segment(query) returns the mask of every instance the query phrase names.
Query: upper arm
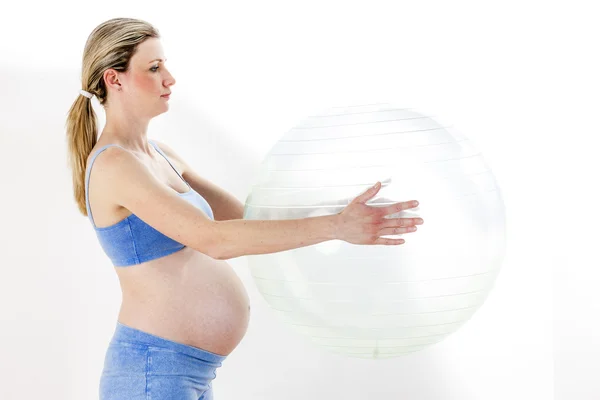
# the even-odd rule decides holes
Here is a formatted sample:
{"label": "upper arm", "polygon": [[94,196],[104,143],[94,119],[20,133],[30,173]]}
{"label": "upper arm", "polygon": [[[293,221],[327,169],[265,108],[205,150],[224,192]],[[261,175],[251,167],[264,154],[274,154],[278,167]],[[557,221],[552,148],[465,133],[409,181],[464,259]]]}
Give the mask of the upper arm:
{"label": "upper arm", "polygon": [[212,257],[215,252],[215,236],[216,224],[200,210],[180,197],[176,192],[158,180],[139,159],[127,151],[116,146],[105,150],[96,160],[94,168],[96,181],[100,187],[110,187],[110,198],[112,202],[127,209],[148,224],[165,235],[178,242]]}

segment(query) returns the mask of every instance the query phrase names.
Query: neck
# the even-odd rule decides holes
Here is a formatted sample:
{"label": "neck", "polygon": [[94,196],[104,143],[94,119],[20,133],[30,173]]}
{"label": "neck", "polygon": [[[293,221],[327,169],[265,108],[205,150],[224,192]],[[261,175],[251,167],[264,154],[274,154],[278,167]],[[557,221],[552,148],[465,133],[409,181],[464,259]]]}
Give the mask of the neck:
{"label": "neck", "polygon": [[129,118],[112,118],[107,115],[107,122],[101,134],[105,141],[107,142],[119,144],[125,148],[135,152],[140,152],[150,154],[147,133],[149,122],[149,120],[144,120]]}

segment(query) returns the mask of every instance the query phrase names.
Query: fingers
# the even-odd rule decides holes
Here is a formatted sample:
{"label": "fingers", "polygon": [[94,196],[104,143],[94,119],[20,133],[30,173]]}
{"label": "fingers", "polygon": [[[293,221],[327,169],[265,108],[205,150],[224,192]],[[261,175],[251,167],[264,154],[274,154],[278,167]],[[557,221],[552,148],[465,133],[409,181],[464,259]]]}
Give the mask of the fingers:
{"label": "fingers", "polygon": [[381,228],[407,227],[417,225],[422,225],[424,222],[422,218],[393,218],[391,219],[385,219],[380,225]]}
{"label": "fingers", "polygon": [[396,239],[382,238],[378,238],[374,243],[374,244],[385,245],[400,245],[405,243],[404,239]]}
{"label": "fingers", "polygon": [[407,227],[403,227],[385,228],[379,231],[378,235],[381,236],[390,235],[403,234],[417,231],[417,227],[413,226],[409,226]]}
{"label": "fingers", "polygon": [[371,187],[366,191],[362,194],[356,197],[352,202],[353,203],[363,203],[367,201],[376,195],[379,191],[381,187],[381,183],[378,181],[375,185]]}
{"label": "fingers", "polygon": [[416,227],[424,222],[421,218],[394,218],[396,219],[389,220],[379,225],[382,227],[377,234],[379,236],[373,244],[390,245],[398,245],[406,243],[403,239],[398,239],[382,238],[381,236],[404,234],[418,231]]}
{"label": "fingers", "polygon": [[383,211],[385,215],[389,215],[397,213],[397,212],[417,207],[419,204],[419,202],[415,200],[414,200],[409,201],[396,203],[392,205],[384,207],[383,206]]}

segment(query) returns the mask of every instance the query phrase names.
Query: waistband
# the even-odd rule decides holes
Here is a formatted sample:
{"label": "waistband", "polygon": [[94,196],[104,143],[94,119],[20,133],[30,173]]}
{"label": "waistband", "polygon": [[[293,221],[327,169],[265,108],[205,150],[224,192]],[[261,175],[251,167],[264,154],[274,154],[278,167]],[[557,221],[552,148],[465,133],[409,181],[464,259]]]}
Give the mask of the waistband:
{"label": "waistband", "polygon": [[213,362],[220,363],[225,360],[228,356],[213,353],[203,349],[176,342],[148,333],[125,325],[117,321],[115,332],[111,341],[116,342],[125,342],[164,348],[188,355],[208,362]]}

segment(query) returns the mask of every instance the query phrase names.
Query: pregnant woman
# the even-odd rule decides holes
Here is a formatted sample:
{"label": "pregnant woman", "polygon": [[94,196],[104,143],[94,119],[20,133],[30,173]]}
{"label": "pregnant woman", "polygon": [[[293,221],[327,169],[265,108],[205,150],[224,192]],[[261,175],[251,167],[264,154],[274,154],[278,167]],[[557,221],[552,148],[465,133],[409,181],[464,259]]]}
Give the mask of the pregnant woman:
{"label": "pregnant woman", "polygon": [[[174,78],[169,72],[157,29],[145,21],[127,18],[115,18],[101,24],[92,31],[85,44],[82,67],[82,90],[69,111],[66,129],[70,163],[73,175],[74,197],[81,213],[88,217],[102,247],[116,270],[122,291],[122,302],[114,334],[107,349],[99,389],[101,400],[127,399],[184,400],[212,399],[211,383],[222,363],[243,338],[249,319],[249,299],[242,283],[226,260],[245,255],[273,253],[336,239],[363,245],[399,245],[405,241],[380,236],[413,232],[422,219],[384,217],[418,205],[415,200],[376,208],[364,204],[380,190],[379,182],[349,203],[340,213],[331,216],[275,221],[243,221],[243,205],[231,195],[196,172],[169,145],[147,138],[147,129],[151,119],[167,111]],[[97,131],[95,114],[90,101],[94,95],[106,111],[106,124],[100,136]]]}

